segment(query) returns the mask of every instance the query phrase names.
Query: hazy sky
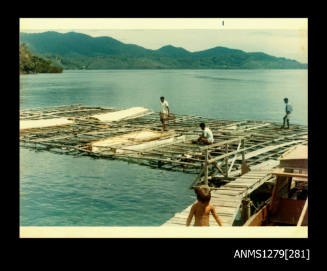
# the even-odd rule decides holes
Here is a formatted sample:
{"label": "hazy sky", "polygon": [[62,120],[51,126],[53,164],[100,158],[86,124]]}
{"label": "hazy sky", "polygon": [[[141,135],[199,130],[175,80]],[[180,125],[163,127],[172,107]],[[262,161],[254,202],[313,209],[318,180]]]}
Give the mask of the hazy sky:
{"label": "hazy sky", "polygon": [[137,44],[148,49],[157,49],[168,44],[178,47],[182,47],[191,52],[203,50],[219,46],[242,50],[246,52],[263,52],[274,56],[294,59],[303,63],[308,63],[308,49],[307,45],[308,41],[307,19],[239,19],[206,18],[180,19],[163,18],[123,19],[68,19],[64,18],[44,19],[20,18],[20,32],[35,33],[49,31],[55,31],[63,33],[72,31],[87,34],[93,37],[104,36],[109,36],[125,43]]}

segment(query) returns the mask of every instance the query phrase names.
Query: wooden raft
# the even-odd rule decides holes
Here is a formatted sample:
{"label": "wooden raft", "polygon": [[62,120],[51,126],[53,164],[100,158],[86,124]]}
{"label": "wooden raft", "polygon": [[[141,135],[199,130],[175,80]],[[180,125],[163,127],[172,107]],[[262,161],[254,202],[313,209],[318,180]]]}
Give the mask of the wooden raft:
{"label": "wooden raft", "polygon": [[[161,141],[163,134],[159,138],[144,142],[138,142],[135,138],[112,145],[98,147],[96,151],[92,150],[92,145],[96,142],[108,142],[118,138],[148,131],[155,133],[161,133],[162,126],[159,117],[159,112],[154,112],[150,109],[140,108],[119,110],[114,108],[93,107],[80,105],[68,105],[51,107],[37,108],[20,111],[20,146],[36,150],[76,156],[87,156],[104,159],[117,159],[166,170],[170,170],[193,174],[199,174],[206,160],[206,150],[210,160],[214,159],[216,163],[208,169],[208,176],[229,177],[236,177],[242,165],[242,161],[246,160],[247,165],[251,167],[268,160],[277,158],[288,149],[298,144],[307,142],[307,127],[302,125],[291,125],[291,129],[280,129],[280,123],[276,123],[264,121],[246,120],[239,121],[233,120],[223,120],[191,115],[183,115],[175,114],[175,119],[167,123],[170,136]],[[192,140],[197,139],[201,133],[199,124],[203,121],[212,130],[215,143],[209,146],[203,146],[192,144]],[[126,119],[126,113],[133,112],[137,109],[142,109],[139,113],[130,115]],[[44,126],[42,122],[49,122],[52,126]],[[103,116],[111,117],[103,120]],[[118,120],[115,116],[121,117]]]}
{"label": "wooden raft", "polygon": [[[89,156],[93,158],[110,159],[117,159],[164,170],[182,171],[184,173],[197,174],[195,181],[200,181],[203,176],[210,181],[220,180],[231,181],[225,185],[213,189],[211,201],[222,220],[224,226],[232,226],[243,198],[264,183],[271,177],[270,170],[278,164],[277,159],[286,151],[299,144],[306,145],[308,140],[307,126],[291,124],[290,129],[280,129],[280,123],[276,122],[249,120],[242,121],[214,119],[200,116],[175,114],[175,119],[166,124],[171,135],[163,138],[162,127],[159,117],[159,113],[148,109],[136,114],[125,116],[131,109],[120,110],[113,108],[92,107],[79,105],[73,105],[46,107],[21,110],[20,115],[20,146],[39,151],[47,151],[59,154],[66,154],[76,156]],[[191,143],[202,133],[199,127],[200,122],[204,122],[212,130],[214,138],[214,144],[203,146]],[[164,224],[166,226],[185,226],[191,205]],[[153,138],[149,141],[141,142],[136,135],[148,131],[154,134],[160,133],[159,138]],[[114,145],[104,146],[97,146],[97,151],[93,150],[93,145],[100,142],[113,142],[116,138],[129,138]],[[242,171],[243,161],[250,168],[250,172]],[[211,217],[209,223],[213,226],[218,225]],[[54,124],[50,126],[43,126],[44,121]],[[39,126],[27,126],[31,123]]]}
{"label": "wooden raft", "polygon": [[[237,215],[243,199],[245,197],[267,181],[272,178],[272,169],[278,165],[278,161],[273,160],[269,160],[253,167],[252,170],[233,181],[229,183],[211,191],[211,199],[210,203],[214,206],[217,213],[221,219],[224,226],[232,226]],[[193,203],[181,212],[177,213],[170,219],[161,226],[186,226],[186,221]],[[211,214],[210,213],[209,222],[209,226],[219,226]],[[194,225],[194,216],[190,224]]]}

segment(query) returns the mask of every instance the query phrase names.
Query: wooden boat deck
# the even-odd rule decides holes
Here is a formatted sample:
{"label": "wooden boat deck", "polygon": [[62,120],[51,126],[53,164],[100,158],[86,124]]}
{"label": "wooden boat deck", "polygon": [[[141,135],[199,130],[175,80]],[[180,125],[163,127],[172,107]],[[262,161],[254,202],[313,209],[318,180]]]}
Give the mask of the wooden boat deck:
{"label": "wooden boat deck", "polygon": [[[243,198],[245,197],[267,181],[271,180],[272,176],[272,169],[278,165],[278,161],[274,160],[269,160],[256,166],[249,172],[245,174],[233,181],[211,191],[211,199],[210,203],[214,206],[217,213],[221,219],[224,226],[232,226],[235,219],[239,211]],[[186,226],[186,221],[192,206],[192,204],[185,209],[175,215],[161,226]],[[219,226],[211,214],[209,220],[209,226]],[[194,222],[194,216],[191,223],[191,226]]]}

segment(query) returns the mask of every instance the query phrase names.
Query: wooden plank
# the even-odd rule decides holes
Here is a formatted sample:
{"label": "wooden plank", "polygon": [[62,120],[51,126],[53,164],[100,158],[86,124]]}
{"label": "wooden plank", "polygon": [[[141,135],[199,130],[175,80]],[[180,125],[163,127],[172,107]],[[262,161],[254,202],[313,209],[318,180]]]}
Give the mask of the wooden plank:
{"label": "wooden plank", "polygon": [[267,171],[256,172],[251,170],[251,171],[241,176],[241,178],[244,177],[259,177],[264,176],[268,174],[269,174],[270,171],[267,170]]}
{"label": "wooden plank", "polygon": [[216,201],[214,205],[215,206],[220,206],[218,205],[224,206],[231,207],[233,208],[239,206],[241,202],[241,200],[237,201],[228,201],[224,199],[218,199],[217,203]]}
{"label": "wooden plank", "polygon": [[294,177],[291,179],[295,182],[308,182],[308,178],[306,177]]}
{"label": "wooden plank", "polygon": [[237,179],[243,180],[241,179],[259,179],[263,178],[268,175],[270,174],[264,173],[260,175],[253,175],[255,174],[251,175],[244,175]]}
{"label": "wooden plank", "polygon": [[235,211],[236,208],[237,210],[236,206],[234,207],[229,207],[214,205],[213,203],[213,205],[215,208],[217,213],[234,213]]}
{"label": "wooden plank", "polygon": [[248,187],[252,186],[256,183],[258,182],[253,182],[251,183],[240,183],[230,184],[226,185],[226,187],[233,188],[235,187],[236,188]]}
{"label": "wooden plank", "polygon": [[210,204],[214,205],[214,207],[219,207],[219,206],[223,207],[227,207],[236,208],[240,205],[240,201],[239,203],[229,203],[225,201],[217,201]]}
{"label": "wooden plank", "polygon": [[298,145],[284,153],[280,158],[280,162],[282,162],[290,160],[307,160],[308,158],[308,146],[306,145]]}
{"label": "wooden plank", "polygon": [[272,174],[278,176],[296,177],[308,178],[308,174],[295,173],[291,172],[285,172],[281,171],[284,169],[277,169],[273,171]]}
{"label": "wooden plank", "polygon": [[243,188],[247,188],[253,185],[251,184],[229,184],[224,187],[228,187]]}
{"label": "wooden plank", "polygon": [[271,170],[270,168],[264,169],[263,168],[259,169],[252,168],[251,171],[250,171],[244,175],[264,175],[266,173],[270,172]]}
{"label": "wooden plank", "polygon": [[264,207],[248,219],[244,225],[242,226],[261,226],[266,220],[268,216],[268,205],[267,205]]}
{"label": "wooden plank", "polygon": [[[235,154],[235,155],[228,170],[228,174],[227,172],[228,175],[231,171],[236,160],[237,154]],[[242,143],[242,141],[240,141],[236,151],[237,153],[239,151]]]}
{"label": "wooden plank", "polygon": [[228,197],[224,196],[220,196],[213,199],[213,196],[211,200],[216,200],[213,202],[216,202],[218,204],[225,204],[229,206],[236,206],[240,204],[241,200],[241,198],[237,199],[234,199],[237,197],[231,196]]}
{"label": "wooden plank", "polygon": [[[245,159],[248,159],[262,154],[268,152],[272,151],[276,149],[290,145],[291,145],[303,142],[303,140],[296,140],[294,141],[285,143],[277,145],[274,145],[263,148],[260,149],[252,152],[250,152],[245,155]],[[238,157],[237,160],[240,160],[241,158],[242,157]]]}
{"label": "wooden plank", "polygon": [[240,140],[245,137],[240,136],[242,137],[240,137],[233,139],[223,141],[219,142],[206,146],[203,147],[199,147],[199,149],[203,151],[203,150],[215,148],[214,147],[222,146],[226,144],[230,144],[231,143],[240,141]]}
{"label": "wooden plank", "polygon": [[211,198],[215,198],[220,199],[226,201],[233,201],[238,202],[240,200],[237,196],[231,195],[233,196],[222,195],[220,192],[219,194],[217,193],[213,194],[211,194]]}
{"label": "wooden plank", "polygon": [[219,195],[226,194],[234,196],[239,194],[241,192],[239,191],[228,190],[218,189],[220,190],[216,190],[216,195]]}
{"label": "wooden plank", "polygon": [[248,183],[251,184],[256,182],[264,178],[260,178],[254,179],[255,178],[249,179],[246,178],[242,179],[239,178],[235,180],[228,183],[229,184],[244,184]]}
{"label": "wooden plank", "polygon": [[211,200],[216,202],[217,201],[222,201],[228,203],[232,203],[234,202],[235,204],[241,200],[236,196],[232,195],[234,196],[229,196],[218,194],[216,195],[211,195]]}
{"label": "wooden plank", "polygon": [[248,128],[242,129],[243,131],[247,131],[260,128],[264,127],[269,126],[272,124],[270,123],[266,123],[259,125],[250,127]]}
{"label": "wooden plank", "polygon": [[260,180],[264,178],[252,179],[248,179],[244,178],[244,179],[239,178],[233,181],[228,182],[226,185],[229,184],[233,184],[233,183],[235,184],[240,183],[238,184],[251,183],[255,183]]}
{"label": "wooden plank", "polygon": [[305,203],[299,219],[297,225],[297,226],[301,226],[305,215],[307,211],[308,204],[308,200],[307,198]]}
{"label": "wooden plank", "polygon": [[224,197],[239,197],[239,199],[242,195],[243,191],[241,192],[233,193],[221,191],[221,194],[220,192],[219,197],[223,198]]}
{"label": "wooden plank", "polygon": [[225,185],[221,187],[216,189],[216,191],[231,191],[238,192],[243,190],[242,188],[234,187]]}

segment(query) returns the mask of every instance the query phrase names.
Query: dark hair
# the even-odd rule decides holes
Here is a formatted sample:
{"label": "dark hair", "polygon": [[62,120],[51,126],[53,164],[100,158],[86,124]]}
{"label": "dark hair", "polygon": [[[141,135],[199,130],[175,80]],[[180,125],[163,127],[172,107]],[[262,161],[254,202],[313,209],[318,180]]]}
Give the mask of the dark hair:
{"label": "dark hair", "polygon": [[193,189],[194,189],[197,196],[197,200],[203,203],[209,203],[211,198],[211,193],[209,188],[205,187],[193,187]]}
{"label": "dark hair", "polygon": [[205,128],[205,123],[201,122],[203,123],[200,123],[200,127],[203,128]]}
{"label": "dark hair", "polygon": [[284,101],[287,102],[288,102],[288,98],[284,98]]}
{"label": "dark hair", "polygon": [[162,97],[161,95],[160,99],[164,99],[163,95]]}

